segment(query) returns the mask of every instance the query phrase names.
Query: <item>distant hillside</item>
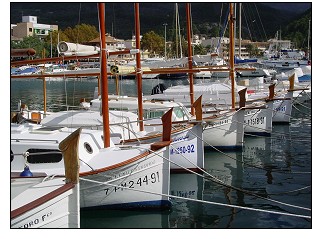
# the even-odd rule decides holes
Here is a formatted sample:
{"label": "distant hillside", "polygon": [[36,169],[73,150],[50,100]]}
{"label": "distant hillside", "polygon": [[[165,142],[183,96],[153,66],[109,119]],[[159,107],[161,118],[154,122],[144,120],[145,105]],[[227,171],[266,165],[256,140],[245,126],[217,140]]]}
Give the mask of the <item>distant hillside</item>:
{"label": "distant hillside", "polygon": [[283,27],[282,30],[282,39],[288,39],[290,40],[296,44],[295,48],[307,48],[308,44],[309,19],[310,21],[311,19],[311,9],[310,9],[305,12],[301,14],[296,18],[288,24]]}
{"label": "distant hillside", "polygon": [[[60,30],[82,23],[98,26],[97,9],[96,3],[45,2],[38,3],[34,2],[27,3],[23,2],[10,2],[11,9],[10,16],[11,23],[16,23],[21,22],[22,15],[27,15],[38,16],[38,23],[59,25]],[[277,30],[286,24],[292,19],[298,16],[297,11],[289,11],[274,9],[266,4],[258,3],[243,3],[243,38],[252,38],[252,40],[265,40],[274,36]],[[141,34],[153,30],[159,34],[164,35],[164,29],[163,23],[167,23],[167,36],[169,37],[173,32],[175,25],[175,3],[152,3],[144,2],[140,4],[140,12]],[[122,3],[106,3],[106,30],[118,38],[129,39],[134,32],[134,12],[133,3],[124,2]],[[225,14],[228,8],[228,3],[206,2],[191,3],[192,20],[193,24],[200,33],[209,35],[212,34],[210,30],[212,26],[218,24],[223,25]],[[186,24],[185,17],[185,3],[178,3],[181,29],[185,35]],[[287,5],[289,3],[284,3],[283,6]],[[299,2],[297,6],[301,6]],[[295,7],[293,5],[290,9]]]}
{"label": "distant hillside", "polygon": [[307,2],[299,2],[299,4],[295,2],[288,2],[287,4],[283,3],[277,3],[263,2],[263,4],[275,9],[286,11],[288,11],[296,13],[301,14],[307,10],[307,9],[311,8],[311,3]]}

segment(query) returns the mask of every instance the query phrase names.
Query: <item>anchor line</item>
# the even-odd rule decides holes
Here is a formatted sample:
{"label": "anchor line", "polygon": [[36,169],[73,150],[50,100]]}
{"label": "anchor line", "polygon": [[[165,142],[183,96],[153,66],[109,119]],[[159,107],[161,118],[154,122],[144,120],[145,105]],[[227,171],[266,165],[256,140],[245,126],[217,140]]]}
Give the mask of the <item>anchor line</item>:
{"label": "anchor line", "polygon": [[81,180],[90,182],[109,186],[116,187],[123,189],[135,191],[152,194],[156,195],[165,196],[170,198],[181,199],[207,204],[230,207],[254,211],[269,213],[274,214],[290,216],[311,219],[311,216],[296,214],[281,212],[274,211],[261,209],[253,208],[242,206],[227,204],[209,201],[181,197],[168,194],[157,193],[149,191],[131,188],[123,187],[125,186],[116,185],[108,183],[91,180],[83,178],[79,179]]}

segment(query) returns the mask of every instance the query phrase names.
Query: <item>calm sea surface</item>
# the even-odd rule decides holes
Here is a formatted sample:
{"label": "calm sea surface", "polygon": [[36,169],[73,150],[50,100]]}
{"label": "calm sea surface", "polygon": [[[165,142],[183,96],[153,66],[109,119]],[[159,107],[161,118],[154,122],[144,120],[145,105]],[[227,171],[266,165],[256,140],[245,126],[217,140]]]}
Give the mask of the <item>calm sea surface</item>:
{"label": "calm sea surface", "polygon": [[[243,151],[237,152],[227,152],[209,151],[205,152],[205,167],[210,176],[205,178],[191,174],[171,174],[170,195],[186,198],[172,198],[172,209],[168,211],[155,212],[103,210],[81,212],[81,228],[216,228],[220,229],[235,228],[311,228],[311,220],[301,216],[311,216],[311,182],[311,101],[303,106],[297,106],[293,110],[292,119],[290,125],[274,125],[272,137],[245,137],[245,143]],[[71,80],[58,82],[53,81],[47,82],[47,102],[48,110],[53,111],[56,107],[51,105],[78,105],[81,98],[92,99],[98,80]],[[11,83],[11,110],[16,109],[19,100],[27,104],[30,109],[43,109],[43,85],[41,80],[21,80],[13,79]],[[153,86],[159,83],[163,83],[167,86],[171,85],[188,84],[187,79],[179,80],[154,80],[143,80],[143,94],[150,94]],[[134,80],[121,80],[119,86],[121,94],[136,96],[136,84]],[[114,80],[109,80],[109,93],[115,94],[116,89]],[[239,207],[233,208],[228,205],[235,205]],[[271,212],[278,212],[278,215]]]}

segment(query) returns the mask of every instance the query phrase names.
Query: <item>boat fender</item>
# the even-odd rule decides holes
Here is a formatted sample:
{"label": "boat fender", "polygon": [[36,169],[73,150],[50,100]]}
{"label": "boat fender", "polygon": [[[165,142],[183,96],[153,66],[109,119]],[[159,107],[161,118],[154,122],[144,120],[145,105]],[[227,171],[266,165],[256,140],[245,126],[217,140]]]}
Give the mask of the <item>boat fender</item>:
{"label": "boat fender", "polygon": [[20,173],[20,176],[25,177],[29,177],[33,176],[33,175],[28,166],[25,166],[24,169],[24,171]]}
{"label": "boat fender", "polygon": [[119,72],[118,66],[114,65],[113,64],[110,68],[110,72],[113,74],[118,74]]}
{"label": "boat fender", "polygon": [[154,87],[153,87],[151,95],[160,94],[164,92],[164,90],[165,90],[167,89],[165,85],[161,83],[159,84],[158,84]]}

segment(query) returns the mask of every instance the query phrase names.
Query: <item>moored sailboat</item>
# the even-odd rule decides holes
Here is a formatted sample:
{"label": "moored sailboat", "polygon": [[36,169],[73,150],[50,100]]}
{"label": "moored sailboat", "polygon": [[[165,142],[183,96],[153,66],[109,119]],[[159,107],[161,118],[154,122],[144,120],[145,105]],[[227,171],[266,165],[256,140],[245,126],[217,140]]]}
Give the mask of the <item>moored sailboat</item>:
{"label": "moored sailboat", "polygon": [[[80,208],[169,208],[171,204],[168,197],[169,183],[169,150],[171,131],[171,118],[171,109],[164,115],[165,125],[170,127],[165,129],[162,141],[138,146],[115,146],[110,137],[107,101],[107,74],[106,55],[101,53],[101,75],[103,130],[82,130],[79,145],[79,156],[81,163],[79,174],[80,178]],[[11,171],[19,171],[24,167],[25,159],[21,156],[26,152],[36,152],[47,153],[44,160],[34,156],[28,157],[27,163],[31,165],[33,172],[45,172],[51,174],[64,175],[64,169],[62,165],[63,158],[58,153],[58,148],[59,142],[75,129],[63,127],[45,127],[41,125],[26,124],[22,125],[15,124],[11,124],[11,149],[13,154],[17,156],[11,161]],[[101,52],[104,52],[105,46],[105,34],[104,3],[99,3],[99,14],[101,34]]]}
{"label": "moored sailboat", "polygon": [[[32,174],[28,165],[21,174],[15,173],[11,173],[11,228],[80,228],[80,222],[79,178],[79,157],[77,151],[81,129],[79,128],[62,141],[59,146],[64,155],[65,171],[65,176],[57,177],[43,173]],[[44,157],[44,154],[38,157]]]}

